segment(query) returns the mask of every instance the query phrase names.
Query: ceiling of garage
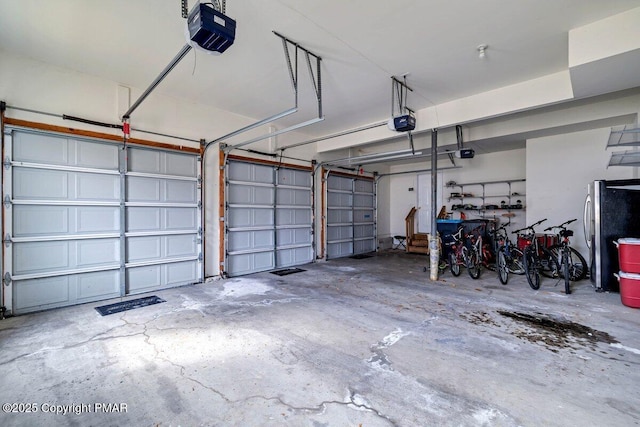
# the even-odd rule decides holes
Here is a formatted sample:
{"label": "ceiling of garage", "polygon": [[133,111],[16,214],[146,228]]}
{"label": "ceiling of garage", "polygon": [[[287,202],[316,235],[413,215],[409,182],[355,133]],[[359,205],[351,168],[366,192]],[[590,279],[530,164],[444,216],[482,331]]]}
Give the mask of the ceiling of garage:
{"label": "ceiling of garage", "polygon": [[[213,106],[255,119],[267,117],[293,106],[293,97],[281,41],[272,31],[276,31],[322,57],[322,85],[325,120],[304,129],[311,136],[324,135],[389,118],[391,105],[391,76],[408,73],[407,82],[414,90],[408,97],[408,106],[416,110],[485,92],[568,69],[568,31],[639,6],[640,0],[466,0],[324,1],[298,0],[228,0],[227,14],[237,21],[236,43],[220,57],[192,50],[155,91],[163,94]],[[185,20],[181,16],[180,0],[22,0],[18,1],[0,0],[0,49],[118,82],[122,85],[145,89],[185,44]],[[301,67],[301,112],[278,123],[288,125],[315,117],[315,100],[304,62]],[[479,59],[477,48],[481,44],[488,45],[485,59]]]}

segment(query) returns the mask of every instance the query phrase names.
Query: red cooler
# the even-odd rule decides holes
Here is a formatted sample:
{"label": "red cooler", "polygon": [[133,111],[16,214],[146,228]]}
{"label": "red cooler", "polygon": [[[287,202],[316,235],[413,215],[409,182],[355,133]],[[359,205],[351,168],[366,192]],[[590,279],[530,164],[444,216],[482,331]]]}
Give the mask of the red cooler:
{"label": "red cooler", "polygon": [[640,308],[640,274],[628,273],[622,271],[615,275],[619,279],[621,302],[625,305],[634,308]]}
{"label": "red cooler", "polygon": [[618,252],[620,271],[627,273],[631,273],[640,274],[640,239],[636,238],[622,238],[613,243],[618,247]]}

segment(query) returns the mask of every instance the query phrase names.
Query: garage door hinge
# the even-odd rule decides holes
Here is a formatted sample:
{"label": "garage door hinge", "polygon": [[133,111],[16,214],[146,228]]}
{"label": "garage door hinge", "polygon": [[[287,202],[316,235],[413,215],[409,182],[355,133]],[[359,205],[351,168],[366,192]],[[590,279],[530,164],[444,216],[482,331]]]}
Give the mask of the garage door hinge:
{"label": "garage door hinge", "polygon": [[202,227],[199,227],[198,230],[198,235],[201,236],[202,236],[203,232],[203,231]]}
{"label": "garage door hinge", "polygon": [[12,242],[10,234],[6,233],[4,237],[3,242],[4,243],[6,247],[10,247],[9,246]]}
{"label": "garage door hinge", "polygon": [[3,163],[5,169],[8,170],[10,169],[11,165],[11,161],[9,157],[10,156],[6,156]]}
{"label": "garage door hinge", "polygon": [[202,201],[198,201],[198,205],[197,203],[198,209],[202,209]]}
{"label": "garage door hinge", "polygon": [[203,260],[203,254],[201,253],[199,253],[198,257],[198,261],[202,262]]}
{"label": "garage door hinge", "polygon": [[11,274],[8,272],[7,271],[3,277],[3,283],[6,285],[4,286],[8,286],[11,284],[12,280]]}
{"label": "garage door hinge", "polygon": [[9,195],[5,195],[4,202],[5,208],[8,209],[10,208],[12,203],[11,198]]}

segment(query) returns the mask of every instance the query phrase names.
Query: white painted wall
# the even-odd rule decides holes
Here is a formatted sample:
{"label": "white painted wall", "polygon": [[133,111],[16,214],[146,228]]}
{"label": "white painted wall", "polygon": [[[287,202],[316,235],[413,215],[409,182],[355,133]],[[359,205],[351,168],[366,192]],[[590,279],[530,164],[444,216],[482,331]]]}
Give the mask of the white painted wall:
{"label": "white painted wall", "polygon": [[[453,180],[457,183],[470,183],[511,179],[523,179],[526,175],[525,169],[526,165],[524,149],[477,155],[472,159],[456,159],[456,164],[462,167],[455,169],[443,169],[452,165],[449,161],[439,161],[438,167],[442,169],[441,185]],[[405,235],[405,218],[410,209],[414,206],[418,206],[418,191],[430,191],[430,180],[423,180],[429,187],[425,189],[418,189],[418,174],[395,175],[385,179],[390,179],[389,204],[390,208],[389,223],[389,235]],[[448,188],[444,185],[441,189],[443,196],[443,202],[450,213],[452,204],[460,203],[460,200],[448,200],[449,194],[453,191],[460,191],[460,188]],[[502,185],[496,185],[486,186],[486,194],[506,194],[508,186]],[[512,220],[512,230],[524,224],[524,211],[513,211],[517,214]],[[525,195],[525,183],[513,184],[512,190]],[[478,211],[465,211],[468,219],[475,219],[483,217]],[[398,172],[404,170],[418,169],[418,167],[409,168],[405,166],[392,168],[392,172]],[[465,192],[479,193],[481,186],[465,188]],[[499,217],[503,211],[494,211],[495,215],[504,222],[508,222],[508,218]],[[501,198],[487,199],[486,203],[500,202]],[[469,199],[470,203],[481,204],[481,200]],[[407,191],[411,187],[415,188],[413,192]],[[458,216],[460,212],[454,212],[454,216]],[[494,218],[490,213],[487,217]],[[429,167],[423,163],[422,167]]]}
{"label": "white painted wall", "polygon": [[589,183],[597,179],[621,179],[634,178],[637,173],[637,168],[627,167],[607,167],[611,152],[622,149],[606,149],[610,128],[599,129],[565,134],[527,140],[526,151],[527,193],[527,223],[533,223],[544,218],[549,219],[540,226],[539,232],[548,226],[556,225],[573,218],[579,219],[570,226],[574,233],[572,244],[588,259],[588,252],[584,237],[583,213],[585,200]]}

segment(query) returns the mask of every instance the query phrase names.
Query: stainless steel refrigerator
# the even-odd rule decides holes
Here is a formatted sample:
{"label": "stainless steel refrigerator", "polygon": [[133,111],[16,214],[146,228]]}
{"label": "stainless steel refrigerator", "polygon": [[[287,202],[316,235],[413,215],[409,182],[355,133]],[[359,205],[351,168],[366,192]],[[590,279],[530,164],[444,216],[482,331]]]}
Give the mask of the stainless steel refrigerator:
{"label": "stainless steel refrigerator", "polygon": [[586,198],[584,216],[585,237],[590,251],[590,273],[591,281],[597,291],[619,291],[619,284],[613,274],[619,272],[618,252],[613,242],[619,238],[630,237],[640,238],[640,179],[631,179],[629,180],[598,180],[589,184],[589,193]]}

